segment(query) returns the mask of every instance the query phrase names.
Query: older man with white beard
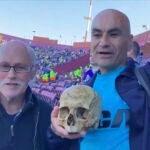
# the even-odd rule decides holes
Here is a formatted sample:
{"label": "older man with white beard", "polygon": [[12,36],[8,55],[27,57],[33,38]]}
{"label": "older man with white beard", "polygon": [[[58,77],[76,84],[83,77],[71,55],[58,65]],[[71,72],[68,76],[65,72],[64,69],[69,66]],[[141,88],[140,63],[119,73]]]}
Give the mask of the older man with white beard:
{"label": "older man with white beard", "polygon": [[24,43],[20,41],[11,41],[0,47],[0,150],[45,150],[49,149],[51,150],[55,150],[58,145],[60,146],[61,141],[61,150],[66,150],[66,145],[69,144],[71,145],[74,141],[68,141],[64,142],[64,140],[57,136],[53,134],[50,130],[49,134],[54,137],[52,141],[48,141],[46,137],[46,132],[50,125],[50,121],[51,107],[45,102],[37,98],[32,92],[28,84],[33,78],[38,68],[38,66],[33,49]]}

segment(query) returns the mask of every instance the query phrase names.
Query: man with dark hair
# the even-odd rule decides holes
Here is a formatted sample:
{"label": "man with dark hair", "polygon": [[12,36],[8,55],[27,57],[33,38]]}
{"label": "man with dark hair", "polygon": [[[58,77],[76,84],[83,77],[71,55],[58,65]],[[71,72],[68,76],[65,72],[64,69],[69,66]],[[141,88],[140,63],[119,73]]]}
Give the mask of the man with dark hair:
{"label": "man with dark hair", "polygon": [[139,60],[141,54],[140,49],[140,48],[139,44],[135,41],[133,41],[133,43],[132,47],[127,53],[128,57],[131,57],[135,62],[140,63]]}

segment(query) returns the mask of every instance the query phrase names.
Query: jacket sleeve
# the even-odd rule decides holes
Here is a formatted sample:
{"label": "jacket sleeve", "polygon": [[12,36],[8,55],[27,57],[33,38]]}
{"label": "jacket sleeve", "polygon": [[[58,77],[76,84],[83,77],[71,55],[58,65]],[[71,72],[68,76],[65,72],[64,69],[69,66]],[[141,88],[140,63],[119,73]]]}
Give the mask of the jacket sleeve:
{"label": "jacket sleeve", "polygon": [[75,139],[73,140],[62,138],[58,136],[53,132],[51,128],[48,128],[47,135],[47,140],[48,150],[79,150],[79,139]]}
{"label": "jacket sleeve", "polygon": [[147,72],[147,74],[149,77],[150,79],[150,62],[147,62],[145,66],[144,66]]}

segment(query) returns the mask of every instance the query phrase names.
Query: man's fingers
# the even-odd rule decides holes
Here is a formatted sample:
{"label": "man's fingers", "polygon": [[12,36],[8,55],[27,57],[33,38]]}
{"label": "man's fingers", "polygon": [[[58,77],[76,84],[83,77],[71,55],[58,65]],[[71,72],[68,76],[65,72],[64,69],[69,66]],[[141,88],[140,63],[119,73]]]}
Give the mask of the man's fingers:
{"label": "man's fingers", "polygon": [[63,138],[74,139],[80,138],[86,134],[86,130],[84,133],[84,131],[79,133],[72,133],[72,134],[67,132],[63,127],[58,125],[58,119],[59,107],[57,106],[55,106],[51,114],[51,127],[54,133],[59,136]]}
{"label": "man's fingers", "polygon": [[57,118],[58,116],[59,111],[59,107],[57,106],[55,106],[51,114],[52,119],[53,118]]}

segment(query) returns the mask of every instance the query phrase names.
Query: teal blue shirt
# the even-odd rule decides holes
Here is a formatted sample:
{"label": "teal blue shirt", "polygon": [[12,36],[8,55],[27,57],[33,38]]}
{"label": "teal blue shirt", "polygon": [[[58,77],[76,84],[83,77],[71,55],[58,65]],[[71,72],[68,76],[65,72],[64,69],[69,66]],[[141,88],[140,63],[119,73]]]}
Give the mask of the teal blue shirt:
{"label": "teal blue shirt", "polygon": [[98,74],[97,76],[93,87],[95,91],[99,94],[102,100],[102,111],[100,121],[100,127],[97,129],[89,131],[85,136],[82,141],[80,147],[81,150],[129,150],[129,129],[128,125],[129,113],[129,109],[127,105],[122,99],[119,95],[116,89],[115,84],[115,80],[120,73],[121,72],[125,69],[125,66],[122,66],[113,71],[106,74]]}

